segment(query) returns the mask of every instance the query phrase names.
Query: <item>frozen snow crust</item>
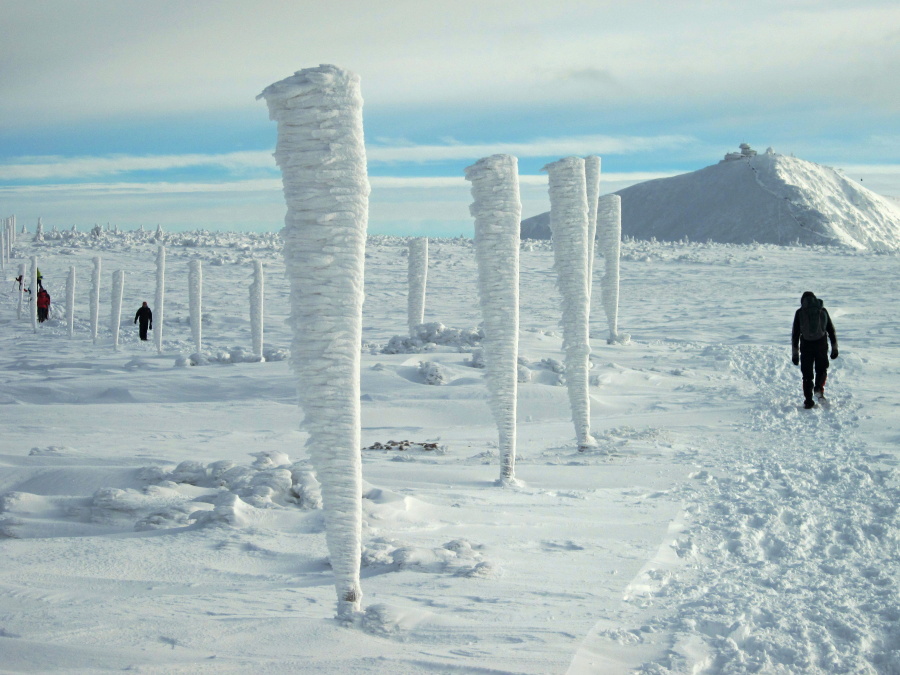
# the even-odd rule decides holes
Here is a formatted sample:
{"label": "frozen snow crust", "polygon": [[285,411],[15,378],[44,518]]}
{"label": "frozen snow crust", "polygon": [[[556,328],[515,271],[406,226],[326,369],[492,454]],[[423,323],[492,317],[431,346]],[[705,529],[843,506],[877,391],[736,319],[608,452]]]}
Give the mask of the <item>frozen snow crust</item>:
{"label": "frozen snow crust", "polygon": [[[620,323],[632,333],[631,343],[608,345],[603,313],[592,320],[591,419],[596,450],[577,452],[566,389],[552,251],[547,241],[521,243],[519,364],[531,380],[518,382],[517,489],[496,488],[500,449],[478,356],[447,347],[422,355],[361,352],[361,448],[410,441],[408,448],[362,450],[362,615],[350,630],[335,623],[333,575],[304,430],[297,425],[297,378],[287,361],[211,363],[202,369],[173,367],[194,346],[188,321],[188,261],[203,259],[204,341],[213,354],[237,346],[252,354],[248,290],[257,258],[266,266],[266,346],[287,351],[291,341],[289,291],[278,236],[228,233],[166,234],[166,329],[162,352],[138,339],[132,313],[154,293],[157,243],[151,231],[54,238],[48,225],[43,243],[20,237],[0,287],[0,510],[0,670],[36,672],[262,673],[269,672],[373,673],[470,672],[561,673],[896,673],[900,647],[896,390],[900,352],[892,317],[900,315],[898,253],[869,253],[843,247],[707,244],[626,240],[622,245]],[[788,330],[801,293],[810,288],[823,298],[840,332],[842,354],[832,365],[827,388],[832,407],[802,411],[799,372],[789,364]],[[362,343],[381,344],[406,329],[407,239],[371,236],[367,241]],[[474,246],[470,240],[431,239],[428,306],[450,326],[477,326],[480,320]],[[35,253],[58,314],[33,332],[27,312],[17,319],[13,275]],[[90,330],[90,282],[76,286],[74,338],[67,337],[64,286],[70,265],[85,282],[98,255],[103,257],[100,337],[94,345]],[[114,353],[107,321],[112,270],[127,269],[119,350]],[[443,383],[430,386],[418,369],[425,360],[439,367]]]}
{"label": "frozen snow crust", "polygon": [[[639,239],[709,241],[725,243],[830,244],[875,251],[900,249],[900,210],[895,202],[871,191],[832,168],[790,156],[772,153],[716,164],[694,172],[638,184],[617,192],[622,200],[622,231],[624,236]],[[549,212],[526,219],[522,224],[522,238],[549,238]]]}

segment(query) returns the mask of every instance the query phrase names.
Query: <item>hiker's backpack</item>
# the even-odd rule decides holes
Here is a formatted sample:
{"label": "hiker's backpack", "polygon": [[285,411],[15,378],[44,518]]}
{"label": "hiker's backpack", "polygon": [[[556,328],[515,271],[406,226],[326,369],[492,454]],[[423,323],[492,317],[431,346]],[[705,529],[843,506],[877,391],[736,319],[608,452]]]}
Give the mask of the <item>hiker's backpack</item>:
{"label": "hiker's backpack", "polygon": [[824,304],[821,299],[815,298],[807,301],[806,305],[800,309],[800,332],[803,339],[808,340],[817,340],[825,336],[827,327],[827,313],[824,308]]}

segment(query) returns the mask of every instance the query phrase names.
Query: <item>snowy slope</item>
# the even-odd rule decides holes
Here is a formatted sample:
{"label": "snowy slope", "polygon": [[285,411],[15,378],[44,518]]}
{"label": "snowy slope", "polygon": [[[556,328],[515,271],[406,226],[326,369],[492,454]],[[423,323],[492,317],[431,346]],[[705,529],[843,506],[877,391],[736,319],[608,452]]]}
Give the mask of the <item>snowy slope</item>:
{"label": "snowy slope", "polygon": [[[900,246],[900,211],[895,203],[850,180],[831,168],[793,157],[768,153],[719,163],[691,173],[646,182],[621,190],[623,235],[639,239],[710,241],[726,243],[829,244],[869,250],[897,250]],[[548,213],[522,221],[522,238],[548,238]]]}
{"label": "snowy slope", "polygon": [[[591,426],[598,448],[578,453],[560,361],[559,300],[549,243],[525,242],[521,249],[517,489],[498,489],[497,429],[489,408],[485,374],[470,352],[435,345],[425,353],[381,353],[391,336],[407,334],[407,240],[371,236],[367,242],[361,392],[363,459],[363,614],[352,628],[334,622],[334,583],[296,399],[296,379],[283,355],[291,341],[287,280],[276,236],[201,232],[167,236],[166,327],[161,355],[153,342],[140,343],[131,315],[155,288],[156,240],[133,232],[90,237],[47,233],[43,244],[20,238],[0,289],[0,672],[284,673],[677,673],[900,673],[900,483],[896,383],[900,373],[898,256],[840,248],[625,241],[622,248],[619,324],[633,336],[628,344],[607,345],[605,318],[592,322]],[[809,288],[826,301],[842,343],[827,384],[832,407],[803,411],[799,371],[790,365],[789,326],[801,293]],[[475,250],[469,240],[431,240],[426,316],[463,331],[479,323]],[[106,270],[128,269],[119,351],[113,351],[107,322],[110,274],[103,273],[101,337],[95,345],[90,334],[90,283],[76,287],[74,339],[69,338],[62,301],[69,266],[85,280],[98,254]],[[13,276],[29,255],[37,256],[57,314],[34,332],[27,314],[17,320]],[[240,360],[253,343],[247,293],[256,259],[265,262],[266,362]],[[187,272],[193,259],[203,260],[203,335],[208,365],[184,366],[195,347],[188,321]],[[418,367],[424,361],[441,370],[444,384],[429,385]]]}

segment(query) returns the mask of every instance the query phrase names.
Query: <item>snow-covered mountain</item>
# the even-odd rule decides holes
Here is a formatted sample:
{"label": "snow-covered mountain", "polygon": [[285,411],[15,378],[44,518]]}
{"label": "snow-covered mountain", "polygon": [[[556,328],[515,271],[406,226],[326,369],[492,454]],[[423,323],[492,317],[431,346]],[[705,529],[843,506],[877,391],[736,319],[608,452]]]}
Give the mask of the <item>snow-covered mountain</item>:
{"label": "snow-covered mountain", "polygon": [[[638,184],[617,192],[622,200],[622,235],[640,239],[711,241],[726,243],[835,244],[859,249],[900,250],[900,209],[896,203],[871,191],[829,167],[771,151],[758,155],[748,148],[742,153],[729,153],[721,162],[694,172]],[[549,238],[549,212],[522,221],[522,238]]]}

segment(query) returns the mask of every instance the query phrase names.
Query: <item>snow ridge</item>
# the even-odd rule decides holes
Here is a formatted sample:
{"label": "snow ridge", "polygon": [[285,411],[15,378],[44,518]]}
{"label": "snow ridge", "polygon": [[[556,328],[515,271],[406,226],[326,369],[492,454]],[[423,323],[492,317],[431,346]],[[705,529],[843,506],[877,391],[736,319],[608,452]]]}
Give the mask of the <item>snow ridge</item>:
{"label": "snow ridge", "polygon": [[588,277],[588,209],[586,189],[585,160],[575,157],[568,157],[543,167],[549,174],[550,220],[553,237],[554,265],[562,298],[562,322],[566,367],[566,379],[576,436],[579,448],[593,447],[595,443],[590,433],[589,362],[591,350],[589,340],[590,281]]}
{"label": "snow ridge", "polygon": [[498,426],[501,467],[500,482],[506,484],[515,482],[517,384],[518,380],[519,296],[519,262],[521,206],[516,157],[501,154],[483,158],[465,170],[465,178],[472,183],[471,191],[474,200],[469,209],[475,220],[475,252],[478,271],[478,292],[484,323],[483,352],[492,413]]}
{"label": "snow ridge", "polygon": [[339,618],[349,619],[360,609],[362,594],[359,579],[361,549],[362,497],[360,422],[360,368],[361,318],[369,186],[366,166],[359,76],[330,64],[299,72],[266,88],[258,98],[265,98],[271,118],[279,123],[275,159],[282,171],[287,212],[283,231],[284,257],[291,288],[292,357],[299,383],[298,392],[309,436],[308,447],[322,486],[327,542],[336,584]]}

